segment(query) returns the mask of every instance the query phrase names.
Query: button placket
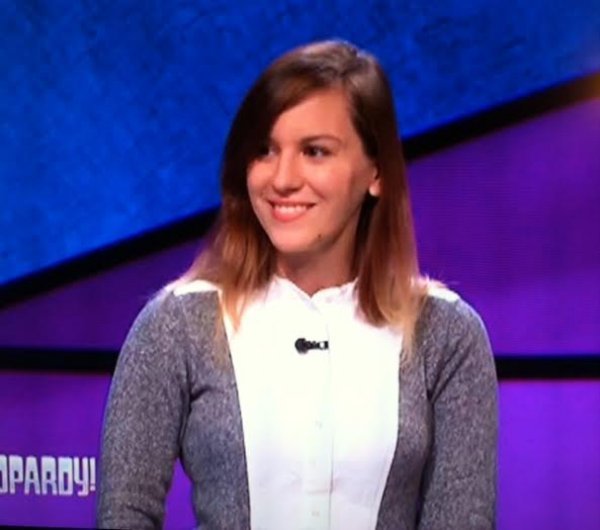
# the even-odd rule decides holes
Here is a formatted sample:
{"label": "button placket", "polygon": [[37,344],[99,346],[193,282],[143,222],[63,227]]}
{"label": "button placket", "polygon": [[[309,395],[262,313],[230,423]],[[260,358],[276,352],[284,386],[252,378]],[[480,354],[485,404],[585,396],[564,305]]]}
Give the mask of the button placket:
{"label": "button placket", "polygon": [[[333,463],[333,439],[331,401],[331,364],[330,351],[315,351],[311,356],[313,375],[312,395],[310,401],[311,412],[309,422],[307,426],[306,449],[304,460],[304,478],[303,491],[305,499],[304,515],[302,527],[307,529],[318,530],[329,528]],[[322,338],[329,340],[326,324],[323,326],[325,334]],[[323,313],[317,308],[321,321],[325,320]]]}

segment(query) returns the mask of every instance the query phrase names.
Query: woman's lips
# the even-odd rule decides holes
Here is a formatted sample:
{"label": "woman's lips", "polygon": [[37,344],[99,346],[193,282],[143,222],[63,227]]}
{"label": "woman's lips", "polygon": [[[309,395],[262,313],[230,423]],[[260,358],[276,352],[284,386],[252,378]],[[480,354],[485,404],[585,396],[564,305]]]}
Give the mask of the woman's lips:
{"label": "woman's lips", "polygon": [[307,203],[295,203],[291,202],[287,203],[269,201],[272,210],[272,214],[275,219],[281,222],[290,222],[298,219],[307,213],[309,209],[313,207],[315,204]]}

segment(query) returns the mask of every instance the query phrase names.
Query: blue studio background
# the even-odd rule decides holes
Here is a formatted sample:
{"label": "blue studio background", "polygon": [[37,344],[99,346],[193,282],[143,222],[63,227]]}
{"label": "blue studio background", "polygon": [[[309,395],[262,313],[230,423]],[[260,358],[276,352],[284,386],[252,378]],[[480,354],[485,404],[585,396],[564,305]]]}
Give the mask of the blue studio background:
{"label": "blue studio background", "polygon": [[489,107],[600,69],[600,11],[597,0],[511,1],[507,2],[459,0],[432,3],[420,1],[353,1],[303,2],[294,0],[237,2],[155,0],[151,1],[0,0],[0,286],[42,269],[218,205],[218,165],[228,125],[243,94],[258,74],[272,59],[289,48],[313,40],[334,37],[347,39],[377,55],[392,77],[403,135],[412,136]]}

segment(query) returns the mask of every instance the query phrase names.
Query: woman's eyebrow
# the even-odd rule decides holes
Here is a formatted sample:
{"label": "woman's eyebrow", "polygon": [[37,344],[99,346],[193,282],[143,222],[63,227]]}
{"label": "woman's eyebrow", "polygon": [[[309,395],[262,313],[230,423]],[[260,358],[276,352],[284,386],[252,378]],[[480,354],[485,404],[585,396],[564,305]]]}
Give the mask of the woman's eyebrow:
{"label": "woman's eyebrow", "polygon": [[343,143],[341,139],[335,135],[327,134],[318,134],[316,135],[312,135],[302,138],[300,142],[307,143],[322,140],[328,140],[333,141],[337,143]]}

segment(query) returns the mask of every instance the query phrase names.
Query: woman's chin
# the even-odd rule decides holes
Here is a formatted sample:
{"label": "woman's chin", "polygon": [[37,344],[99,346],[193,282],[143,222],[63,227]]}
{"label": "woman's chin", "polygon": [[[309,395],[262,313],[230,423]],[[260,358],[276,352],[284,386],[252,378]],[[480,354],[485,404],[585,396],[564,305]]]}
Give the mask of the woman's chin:
{"label": "woman's chin", "polygon": [[311,250],[309,245],[294,245],[287,242],[283,245],[278,245],[274,244],[278,260],[284,263],[303,263],[310,259],[313,259],[317,257],[314,251]]}

